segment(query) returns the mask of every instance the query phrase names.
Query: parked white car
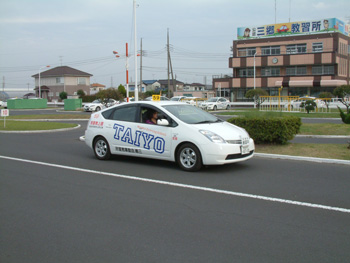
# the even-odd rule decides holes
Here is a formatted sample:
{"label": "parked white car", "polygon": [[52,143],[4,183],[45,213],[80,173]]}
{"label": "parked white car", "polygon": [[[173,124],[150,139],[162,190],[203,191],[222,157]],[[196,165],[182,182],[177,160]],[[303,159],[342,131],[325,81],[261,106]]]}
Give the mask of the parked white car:
{"label": "parked white car", "polygon": [[177,102],[183,101],[181,100],[188,98],[185,96],[175,96],[171,98],[170,101],[179,101]]}
{"label": "parked white car", "polygon": [[206,101],[201,103],[200,106],[203,109],[210,110],[214,110],[214,111],[218,109],[229,109],[230,107],[230,101],[225,98],[221,97],[214,97],[212,98],[211,98]]}
{"label": "parked white car", "polygon": [[105,104],[100,101],[102,100],[95,100],[91,103],[89,103],[85,104],[83,108],[85,112],[86,111],[91,111],[91,112],[95,111],[99,111],[104,108],[113,106],[117,104],[119,104],[119,102],[113,99],[109,99]]}
{"label": "parked white car", "polygon": [[[297,99],[290,102],[291,107],[295,109],[299,109],[301,104],[304,102],[304,103],[309,100],[313,100],[316,104],[317,108],[321,108],[325,107],[325,102],[320,99],[318,99],[314,97],[301,97]],[[288,103],[287,104],[286,102],[285,107],[288,107]]]}
{"label": "parked white car", "polygon": [[91,103],[86,103],[83,108],[85,112],[86,111],[90,111],[92,112],[96,111],[99,111],[105,108],[105,107],[101,102],[100,100],[95,100]]}
{"label": "parked white car", "polygon": [[[85,133],[85,142],[93,151],[96,157],[101,160],[109,159],[111,155],[122,155],[172,161],[178,164],[184,171],[197,171],[204,165],[220,165],[244,161],[253,157],[255,148],[254,141],[244,129],[224,121],[196,107],[181,102],[161,101],[156,102],[140,101],[117,105],[92,114],[88,123]],[[155,112],[159,113],[157,124],[148,124],[148,116],[155,116]]]}

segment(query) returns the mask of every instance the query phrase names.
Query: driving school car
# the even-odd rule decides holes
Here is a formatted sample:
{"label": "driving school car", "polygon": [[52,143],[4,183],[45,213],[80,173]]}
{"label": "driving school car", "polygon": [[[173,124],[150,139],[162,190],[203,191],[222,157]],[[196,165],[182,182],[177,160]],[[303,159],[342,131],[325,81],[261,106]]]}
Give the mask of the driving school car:
{"label": "driving school car", "polygon": [[[198,108],[182,102],[160,101],[156,102],[140,101],[117,105],[92,114],[88,123],[85,133],[85,143],[92,148],[96,157],[101,160],[109,159],[111,155],[122,155],[149,158],[176,162],[184,171],[197,171],[204,165],[220,165],[242,161],[252,158],[255,148],[254,142],[244,129],[224,121]],[[158,118],[157,125],[145,123],[150,112],[158,111]]]}

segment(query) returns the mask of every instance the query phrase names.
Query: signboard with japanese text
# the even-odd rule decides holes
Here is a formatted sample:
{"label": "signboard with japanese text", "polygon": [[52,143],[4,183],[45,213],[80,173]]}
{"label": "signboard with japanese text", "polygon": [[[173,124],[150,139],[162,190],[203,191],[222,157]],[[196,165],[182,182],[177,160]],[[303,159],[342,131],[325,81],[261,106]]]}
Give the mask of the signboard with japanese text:
{"label": "signboard with japanese text", "polygon": [[1,109],[1,115],[2,117],[6,117],[9,116],[9,110],[7,109]]}
{"label": "signboard with japanese text", "polygon": [[239,27],[237,30],[237,39],[245,39],[265,37],[272,37],[299,34],[321,33],[324,32],[339,32],[347,36],[350,36],[350,25],[346,24],[342,21],[336,18],[326,18],[328,19],[323,19],[311,21],[306,21],[292,22],[273,24],[254,27]]}

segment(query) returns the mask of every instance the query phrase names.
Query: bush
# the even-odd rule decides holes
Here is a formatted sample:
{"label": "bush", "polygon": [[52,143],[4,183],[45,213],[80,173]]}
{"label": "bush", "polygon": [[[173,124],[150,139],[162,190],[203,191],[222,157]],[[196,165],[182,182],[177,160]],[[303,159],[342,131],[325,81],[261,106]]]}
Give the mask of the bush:
{"label": "bush", "polygon": [[96,97],[95,95],[86,95],[82,97],[82,101],[86,103],[88,103],[93,101],[97,98]]}
{"label": "bush", "polygon": [[301,123],[301,119],[298,117],[291,116],[287,117],[260,118],[237,117],[229,119],[228,122],[243,128],[247,131],[256,144],[286,144],[290,140],[292,140],[296,134],[300,131]]}

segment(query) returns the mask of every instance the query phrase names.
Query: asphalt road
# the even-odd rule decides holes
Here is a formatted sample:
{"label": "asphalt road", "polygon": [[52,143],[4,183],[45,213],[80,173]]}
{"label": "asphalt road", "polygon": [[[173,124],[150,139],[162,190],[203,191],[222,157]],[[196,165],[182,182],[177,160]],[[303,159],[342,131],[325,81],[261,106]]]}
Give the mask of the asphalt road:
{"label": "asphalt road", "polygon": [[350,183],[349,166],[263,158],[256,157],[246,162],[224,166],[207,167],[196,173],[184,173],[174,163],[136,158],[116,157],[109,161],[100,161],[95,158],[91,149],[79,140],[86,126],[86,122],[81,122],[82,128],[64,132],[25,134],[0,134],[0,262],[219,262],[348,262],[350,255]]}

